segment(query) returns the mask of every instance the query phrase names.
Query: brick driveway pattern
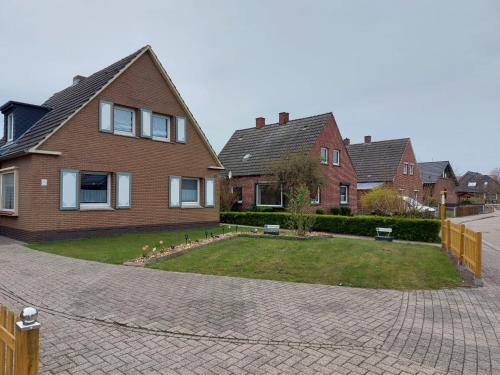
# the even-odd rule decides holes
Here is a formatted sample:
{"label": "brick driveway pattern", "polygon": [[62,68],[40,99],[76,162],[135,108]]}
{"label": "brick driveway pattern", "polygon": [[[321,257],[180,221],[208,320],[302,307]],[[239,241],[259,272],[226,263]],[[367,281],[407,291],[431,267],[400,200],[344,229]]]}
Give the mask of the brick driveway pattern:
{"label": "brick driveway pattern", "polygon": [[436,373],[469,374],[500,374],[500,289],[498,281],[500,266],[500,252],[485,247],[485,284],[483,288],[430,291],[405,291],[375,290],[189,274],[102,264],[57,256],[26,249],[17,243],[0,244],[0,301],[15,310],[27,305],[39,307],[42,325],[42,372],[49,374],[70,374],[247,373],[432,374]]}

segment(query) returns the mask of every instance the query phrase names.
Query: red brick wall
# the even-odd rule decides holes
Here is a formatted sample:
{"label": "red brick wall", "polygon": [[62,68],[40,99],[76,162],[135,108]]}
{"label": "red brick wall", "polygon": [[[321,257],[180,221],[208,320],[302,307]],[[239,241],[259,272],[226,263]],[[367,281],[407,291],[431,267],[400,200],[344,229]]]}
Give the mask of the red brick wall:
{"label": "red brick wall", "polygon": [[[422,181],[420,176],[420,172],[417,164],[415,155],[412,147],[411,142],[408,142],[397,170],[396,174],[392,183],[392,187],[399,191],[404,195],[415,198],[415,190],[418,190],[417,197],[418,201],[422,201],[423,193],[423,186]],[[413,175],[408,174],[404,175],[404,163],[414,164],[414,171]]]}
{"label": "red brick wall", "polygon": [[447,190],[447,196],[446,201],[447,203],[456,204],[458,200],[456,192],[456,187],[455,183],[453,179],[447,178],[439,178],[435,184],[424,184],[424,200],[430,197],[434,198],[438,204],[441,200],[440,192]]}
{"label": "red brick wall", "polygon": [[[320,147],[327,147],[329,150],[329,159],[328,165],[320,165],[324,178],[324,185],[321,191],[320,205],[314,207],[323,209],[325,213],[329,213],[331,208],[340,206],[340,182],[345,182],[350,184],[349,193],[349,204],[354,214],[357,210],[357,200],[356,177],[355,172],[342,139],[342,137],[333,116],[331,116],[327,125],[320,135],[311,152],[314,158],[320,163]],[[255,202],[255,184],[258,182],[268,182],[273,180],[268,176],[244,176],[234,178],[233,186],[242,186],[243,196],[243,204],[242,208],[245,210],[251,209]],[[340,166],[333,166],[332,154],[334,148],[340,151]]]}
{"label": "red brick wall", "polygon": [[[35,155],[2,163],[2,168],[12,164],[19,165],[21,180],[20,187],[19,218],[2,220],[0,224],[29,231],[70,230],[93,228],[134,227],[159,225],[219,222],[218,183],[215,208],[168,209],[168,176],[179,176],[203,178],[218,177],[220,171],[207,168],[217,163],[202,138],[188,119],[186,144],[168,143],[133,137],[128,137],[98,132],[98,121],[99,100],[109,100],[118,105],[136,108],[136,135],[140,135],[140,108],[149,108],[158,113],[170,116],[187,116],[161,75],[148,52],[142,56],[126,71],[40,147],[45,150],[62,152],[62,156]],[[60,192],[60,171],[63,167],[82,171],[123,172],[132,173],[132,208],[107,211],[63,211],[59,210]],[[111,204],[115,205],[115,179],[112,175]],[[48,187],[40,186],[40,178],[48,179]],[[203,183],[200,187],[201,196],[200,203],[204,202]],[[174,121],[171,121],[171,131],[175,133]],[[175,134],[171,134],[171,140],[175,140]]]}

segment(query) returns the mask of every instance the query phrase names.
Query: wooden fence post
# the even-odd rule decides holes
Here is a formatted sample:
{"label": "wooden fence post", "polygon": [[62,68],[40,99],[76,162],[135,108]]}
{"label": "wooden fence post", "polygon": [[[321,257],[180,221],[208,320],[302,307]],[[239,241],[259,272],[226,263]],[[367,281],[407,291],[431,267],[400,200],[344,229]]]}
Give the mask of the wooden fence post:
{"label": "wooden fence post", "polygon": [[447,221],[447,236],[446,234],[447,242],[447,248],[450,252],[452,250],[451,233],[451,223],[448,219]]}
{"label": "wooden fence post", "polygon": [[15,340],[15,350],[14,375],[38,375],[39,365],[39,335],[40,323],[37,321],[38,313],[36,309],[32,307],[28,307],[23,310],[20,316],[21,320],[16,323]]}
{"label": "wooden fence post", "polygon": [[465,225],[463,224],[461,224],[459,228],[459,263],[462,264],[463,264],[465,249],[465,238],[464,234],[465,230]]}
{"label": "wooden fence post", "polygon": [[476,242],[475,247],[476,245],[476,257],[475,261],[476,265],[474,274],[475,274],[476,281],[477,280],[482,284],[481,280],[482,276],[482,233],[478,231],[475,235]]}

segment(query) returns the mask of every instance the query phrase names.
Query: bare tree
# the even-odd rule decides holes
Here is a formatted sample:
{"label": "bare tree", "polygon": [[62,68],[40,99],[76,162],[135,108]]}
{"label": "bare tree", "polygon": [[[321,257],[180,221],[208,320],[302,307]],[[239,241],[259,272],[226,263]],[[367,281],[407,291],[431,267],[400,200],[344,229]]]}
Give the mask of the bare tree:
{"label": "bare tree", "polygon": [[490,176],[494,179],[499,183],[500,183],[500,167],[496,167],[498,168],[494,168],[490,173]]}
{"label": "bare tree", "polygon": [[230,211],[234,205],[237,201],[237,194],[234,192],[232,180],[227,177],[221,178],[220,191],[220,203],[221,211]]}

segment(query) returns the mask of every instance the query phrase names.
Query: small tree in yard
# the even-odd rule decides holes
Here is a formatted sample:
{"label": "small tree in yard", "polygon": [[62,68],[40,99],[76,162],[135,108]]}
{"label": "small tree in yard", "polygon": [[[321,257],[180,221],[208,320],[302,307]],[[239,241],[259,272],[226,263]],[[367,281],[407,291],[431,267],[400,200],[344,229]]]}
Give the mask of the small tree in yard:
{"label": "small tree in yard", "polygon": [[287,209],[290,214],[289,223],[291,228],[295,230],[299,236],[304,236],[313,226],[316,218],[312,215],[308,214],[311,204],[310,191],[306,185],[304,184],[292,188],[288,195],[289,200]]}
{"label": "small tree in yard", "polygon": [[405,205],[404,201],[402,197],[396,190],[386,187],[380,187],[375,189],[374,189],[364,195],[361,199],[363,206],[372,210],[379,214],[386,215],[403,214],[405,211]]}
{"label": "small tree in yard", "polygon": [[234,205],[237,201],[237,195],[233,190],[233,186],[231,181],[232,180],[226,177],[221,179],[220,195],[220,199],[221,211],[230,211]]}
{"label": "small tree in yard", "polygon": [[490,173],[490,175],[496,182],[500,183],[500,168],[494,168]]}

